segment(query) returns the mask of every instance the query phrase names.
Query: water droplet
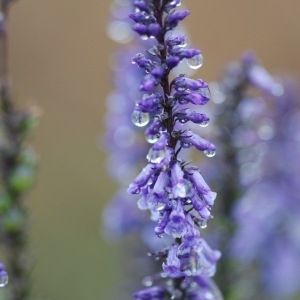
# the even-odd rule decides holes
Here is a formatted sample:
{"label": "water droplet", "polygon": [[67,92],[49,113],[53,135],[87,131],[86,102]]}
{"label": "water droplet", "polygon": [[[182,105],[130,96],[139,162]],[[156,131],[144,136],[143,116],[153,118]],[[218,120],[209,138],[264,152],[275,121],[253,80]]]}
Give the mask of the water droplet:
{"label": "water droplet", "polygon": [[187,205],[193,204],[192,203],[191,199],[187,199],[184,204]]}
{"label": "water droplet", "polygon": [[148,161],[152,163],[158,163],[162,162],[162,161],[165,157],[166,151],[164,150],[155,150],[152,148],[151,148],[148,153],[147,156]]}
{"label": "water droplet", "polygon": [[145,277],[142,281],[142,284],[147,287],[151,287],[153,284],[153,278],[150,276]]}
{"label": "water droplet", "polygon": [[216,192],[211,192],[211,201],[215,201],[216,200],[217,194]]}
{"label": "water droplet", "polygon": [[182,124],[186,123],[187,121],[188,123],[188,119],[186,118],[181,118],[183,119],[179,119],[179,122]]}
{"label": "water droplet", "polygon": [[148,40],[149,38],[149,36],[147,35],[142,35],[140,36],[142,40]]}
{"label": "water droplet", "polygon": [[179,92],[184,92],[187,88],[183,86],[178,86],[177,88],[176,86],[176,90]]}
{"label": "water droplet", "polygon": [[134,111],[132,115],[132,121],[135,125],[139,127],[143,127],[147,125],[149,123],[150,119],[150,117],[148,113],[144,113],[140,111]]}
{"label": "water droplet", "polygon": [[216,152],[215,150],[204,150],[204,154],[208,157],[212,157],[215,156]]}
{"label": "water droplet", "polygon": [[209,124],[209,120],[204,120],[206,121],[202,121],[199,125],[202,127],[207,127]]}
{"label": "water droplet", "polygon": [[157,46],[154,46],[150,48],[147,52],[152,55],[158,55],[159,54],[159,50]]}
{"label": "water droplet", "polygon": [[181,145],[182,148],[190,148],[192,144],[190,143],[188,143],[182,142]]}
{"label": "water droplet", "polygon": [[164,209],[165,208],[165,204],[163,203],[157,203],[157,210],[160,211]]}
{"label": "water droplet", "polygon": [[173,189],[173,193],[175,197],[185,198],[189,195],[191,191],[191,187],[189,181],[186,180],[185,182],[176,184]]}
{"label": "water droplet", "polygon": [[203,64],[203,58],[202,54],[198,54],[193,57],[189,59],[187,59],[187,65],[192,69],[199,69]]}
{"label": "water droplet", "polygon": [[205,228],[207,227],[207,220],[203,219],[201,220],[200,220],[199,224],[200,228],[204,229]]}
{"label": "water droplet", "polygon": [[204,97],[208,98],[209,100],[210,96],[210,92],[209,87],[202,87],[204,88],[199,88],[198,91],[198,93]]}
{"label": "water droplet", "polygon": [[184,40],[181,42],[182,43],[178,45],[178,47],[183,48],[187,46],[188,42],[188,40],[186,36],[185,36]]}
{"label": "water droplet", "polygon": [[0,287],[3,287],[7,285],[8,281],[9,277],[8,279],[8,273],[7,275],[6,271],[1,271],[0,274]]}
{"label": "water droplet", "polygon": [[151,135],[146,135],[146,141],[151,144],[153,144],[158,140],[160,135],[158,134],[149,134]]}

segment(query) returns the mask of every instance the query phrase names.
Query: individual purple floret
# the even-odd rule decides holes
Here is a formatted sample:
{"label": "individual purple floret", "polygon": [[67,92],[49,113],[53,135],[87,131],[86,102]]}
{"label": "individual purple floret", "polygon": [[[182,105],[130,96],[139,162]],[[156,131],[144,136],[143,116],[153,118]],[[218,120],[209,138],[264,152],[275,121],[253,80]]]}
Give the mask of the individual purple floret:
{"label": "individual purple floret", "polygon": [[[168,0],[161,1],[147,0],[135,0],[134,4],[135,12],[129,15],[134,22],[133,29],[144,39],[153,38],[153,45],[148,51],[150,58],[141,53],[136,54],[131,61],[146,73],[141,81],[140,88],[144,95],[137,99],[133,115],[133,123],[139,127],[148,126],[146,130],[146,136],[152,138],[153,145],[146,156],[148,163],[129,186],[128,191],[132,194],[139,195],[138,205],[141,209],[150,211],[152,220],[156,222],[155,233],[160,238],[167,236],[172,237],[172,242],[164,250],[150,254],[163,262],[163,270],[160,275],[160,279],[156,279],[159,283],[149,288],[136,293],[136,299],[194,299],[202,294],[202,299],[209,299],[195,281],[202,277],[204,281],[214,275],[217,261],[220,257],[220,251],[212,250],[200,235],[199,229],[206,227],[207,222],[211,217],[211,211],[216,195],[205,182],[198,168],[188,165],[179,155],[182,148],[195,147],[209,157],[215,156],[215,146],[191,130],[188,125],[194,123],[204,126],[208,125],[208,117],[195,110],[196,106],[206,104],[210,97],[208,85],[202,80],[189,79],[185,74],[180,74],[170,81],[168,73],[183,60],[187,60],[188,65],[193,69],[201,67],[203,59],[199,50],[185,48],[187,44],[185,35],[170,32],[190,13],[186,11],[175,11],[176,7],[180,5],[180,1]],[[214,289],[210,291],[211,295],[210,299],[221,299]]]}

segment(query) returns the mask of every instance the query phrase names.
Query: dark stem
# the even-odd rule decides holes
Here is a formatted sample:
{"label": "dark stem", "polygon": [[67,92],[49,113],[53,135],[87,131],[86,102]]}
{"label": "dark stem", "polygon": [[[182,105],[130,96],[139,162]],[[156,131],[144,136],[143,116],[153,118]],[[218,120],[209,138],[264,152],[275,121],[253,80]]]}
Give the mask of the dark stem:
{"label": "dark stem", "polygon": [[[165,113],[167,113],[167,119],[163,121],[163,124],[169,133],[170,137],[169,147],[173,148],[175,153],[174,158],[175,160],[181,148],[180,148],[175,152],[176,147],[178,139],[172,135],[174,128],[173,106],[170,102],[169,98],[171,93],[169,80],[169,76],[170,70],[166,70],[164,76],[161,80],[160,84],[163,90],[164,97],[164,101],[163,106]],[[164,38],[165,38],[166,31],[164,25],[163,16],[164,18],[164,7],[168,1],[167,0],[162,0],[161,4],[157,3],[155,11],[155,16],[157,21],[163,29],[160,34],[156,37],[157,43],[163,46],[160,52],[161,65],[165,65],[167,55],[167,51]],[[186,290],[182,288],[182,283],[186,277],[182,277],[178,278],[174,278],[173,281],[174,289],[183,292],[178,300],[184,300],[186,295]],[[175,241],[179,246],[182,243],[181,238],[176,238]]]}

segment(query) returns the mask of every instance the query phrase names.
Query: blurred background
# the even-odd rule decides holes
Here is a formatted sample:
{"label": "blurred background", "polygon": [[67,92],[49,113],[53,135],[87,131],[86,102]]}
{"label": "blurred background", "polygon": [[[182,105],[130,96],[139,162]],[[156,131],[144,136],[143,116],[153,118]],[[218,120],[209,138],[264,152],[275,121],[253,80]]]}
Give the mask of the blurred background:
{"label": "blurred background", "polygon": [[[111,0],[74,0],[70,1],[54,0],[19,0],[12,8],[10,15],[9,33],[10,43],[10,69],[15,97],[19,106],[39,105],[43,112],[39,128],[34,136],[33,143],[40,156],[40,162],[36,186],[28,198],[28,206],[31,213],[31,247],[35,262],[34,278],[35,282],[34,291],[41,299],[72,300],[90,299],[110,300],[116,283],[123,279],[119,267],[123,252],[112,243],[105,240],[101,226],[101,212],[117,187],[108,177],[105,164],[106,156],[100,146],[104,129],[105,99],[111,88],[110,56],[118,46],[106,36],[106,25],[109,18]],[[238,59],[246,49],[252,49],[270,72],[280,74],[288,73],[299,78],[300,72],[300,37],[299,30],[300,4],[299,0],[205,1],[185,0],[186,8],[191,9],[191,15],[185,23],[190,35],[193,46],[202,50],[205,59],[204,65],[196,75],[209,82],[215,79],[228,61]]]}

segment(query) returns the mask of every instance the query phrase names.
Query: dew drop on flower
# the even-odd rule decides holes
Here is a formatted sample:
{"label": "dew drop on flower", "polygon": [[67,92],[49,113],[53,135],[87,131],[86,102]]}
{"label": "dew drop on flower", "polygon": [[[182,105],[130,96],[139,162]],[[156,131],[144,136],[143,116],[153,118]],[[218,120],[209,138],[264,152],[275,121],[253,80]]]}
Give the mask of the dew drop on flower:
{"label": "dew drop on flower", "polygon": [[148,153],[147,156],[148,161],[152,163],[158,163],[162,162],[162,161],[165,157],[166,152],[164,151],[166,150],[154,150],[151,148]]}
{"label": "dew drop on flower", "polygon": [[193,145],[190,143],[182,142],[181,145],[182,148],[189,148]]}
{"label": "dew drop on flower", "polygon": [[157,203],[157,210],[160,211],[164,209],[166,205],[163,203]]}
{"label": "dew drop on flower", "polygon": [[3,287],[7,285],[8,281],[8,276],[6,272],[5,271],[1,271],[0,274],[0,287]]}
{"label": "dew drop on flower", "polygon": [[135,110],[132,115],[132,120],[133,124],[139,127],[143,127],[145,126],[149,123],[150,119],[150,117],[148,113],[144,113],[140,111],[137,111]]}
{"label": "dew drop on flower", "polygon": [[207,127],[209,125],[209,121],[207,120],[203,121],[199,124],[201,127]]}
{"label": "dew drop on flower", "polygon": [[215,150],[204,150],[204,154],[208,157],[212,157],[215,156],[216,152]]}
{"label": "dew drop on flower", "polygon": [[159,134],[148,134],[150,135],[146,135],[146,141],[151,144],[154,144],[159,138]]}
{"label": "dew drop on flower", "polygon": [[215,201],[216,200],[217,194],[216,192],[211,192],[211,201]]}
{"label": "dew drop on flower", "polygon": [[203,58],[202,54],[198,54],[193,57],[189,59],[187,59],[187,65],[192,69],[199,69],[203,64]]}
{"label": "dew drop on flower", "polygon": [[199,225],[201,229],[202,228],[203,229],[207,227],[207,220],[203,219],[204,220],[201,220]]}
{"label": "dew drop on flower", "polygon": [[181,42],[182,43],[178,45],[178,47],[183,48],[187,46],[188,42],[188,40],[186,36],[185,36],[184,40]]}
{"label": "dew drop on flower", "polygon": [[151,276],[149,276],[145,277],[142,281],[142,284],[147,287],[151,287],[153,284],[153,280]]}
{"label": "dew drop on flower", "polygon": [[179,183],[174,186],[173,191],[175,197],[186,198],[191,192],[191,187],[189,182],[187,181],[182,182],[184,183]]}
{"label": "dew drop on flower", "polygon": [[180,120],[179,118],[179,122],[182,124],[186,123],[186,122],[189,120],[185,118],[181,118]]}
{"label": "dew drop on flower", "polygon": [[204,97],[208,98],[209,99],[211,95],[210,96],[210,92],[209,87],[205,87],[198,89],[198,93]]}
{"label": "dew drop on flower", "polygon": [[147,35],[142,35],[140,36],[142,40],[148,40],[149,38],[149,36]]}

